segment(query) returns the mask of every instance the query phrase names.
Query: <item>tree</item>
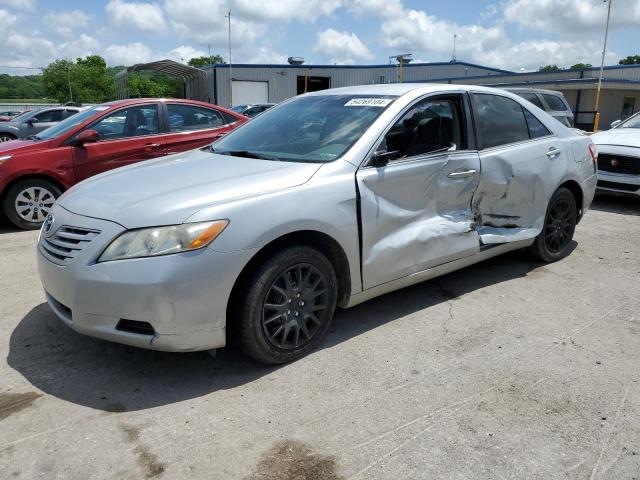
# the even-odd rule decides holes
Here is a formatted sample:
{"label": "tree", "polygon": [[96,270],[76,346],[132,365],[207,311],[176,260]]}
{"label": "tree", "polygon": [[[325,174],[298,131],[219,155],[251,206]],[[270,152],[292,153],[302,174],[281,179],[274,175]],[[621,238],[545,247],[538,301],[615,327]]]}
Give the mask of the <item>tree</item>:
{"label": "tree", "polygon": [[101,103],[108,100],[112,100],[115,96],[115,80],[107,71],[106,63],[103,58],[97,55],[91,55],[83,59],[78,57],[75,62],[67,59],[57,60],[51,63],[43,70],[42,79],[46,95],[62,103],[70,101],[72,96],[74,101],[84,103]]}
{"label": "tree", "polygon": [[627,56],[626,58],[622,59],[619,61],[619,65],[631,65],[640,64],[640,55],[635,54],[637,55]]}
{"label": "tree", "polygon": [[224,59],[219,55],[215,55],[196,57],[192,58],[188,61],[188,65],[193,66],[191,67],[201,68],[207,65],[212,64],[224,63]]}
{"label": "tree", "polygon": [[578,63],[573,65],[569,68],[572,70],[580,70],[585,69],[592,68],[592,64],[584,63]]}
{"label": "tree", "polygon": [[561,68],[554,64],[552,65],[548,65],[540,67],[538,71],[541,72],[550,72],[557,71],[561,70]]}

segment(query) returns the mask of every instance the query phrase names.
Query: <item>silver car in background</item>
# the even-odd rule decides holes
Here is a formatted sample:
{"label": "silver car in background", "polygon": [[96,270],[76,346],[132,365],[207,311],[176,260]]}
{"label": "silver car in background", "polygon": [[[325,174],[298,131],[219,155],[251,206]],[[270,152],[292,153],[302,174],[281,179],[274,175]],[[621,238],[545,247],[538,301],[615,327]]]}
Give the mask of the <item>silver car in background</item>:
{"label": "silver car in background", "polygon": [[575,121],[574,114],[564,95],[560,92],[551,90],[528,88],[508,88],[507,90],[518,95],[532,103],[539,108],[545,111],[550,115],[568,127],[573,127]]}
{"label": "silver car in background", "polygon": [[596,186],[595,150],[589,137],[561,125],[540,109],[505,91],[475,86],[395,84],[339,88],[295,97],[265,112],[209,147],[115,170],[84,181],[63,194],[43,225],[37,248],[39,272],[49,306],[66,324],[80,333],[133,346],[169,351],[188,351],[220,348],[232,339],[255,360],[268,363],[284,363],[306,354],[322,340],[337,307],[351,307],[379,295],[450,272],[499,254],[526,247],[539,261],[556,261],[571,252],[574,228],[591,203]]}
{"label": "silver car in background", "polygon": [[60,107],[45,107],[23,113],[5,122],[0,122],[0,142],[10,141],[17,139],[25,139],[35,135],[44,130],[77,113],[83,109],[79,107],[62,106]]}

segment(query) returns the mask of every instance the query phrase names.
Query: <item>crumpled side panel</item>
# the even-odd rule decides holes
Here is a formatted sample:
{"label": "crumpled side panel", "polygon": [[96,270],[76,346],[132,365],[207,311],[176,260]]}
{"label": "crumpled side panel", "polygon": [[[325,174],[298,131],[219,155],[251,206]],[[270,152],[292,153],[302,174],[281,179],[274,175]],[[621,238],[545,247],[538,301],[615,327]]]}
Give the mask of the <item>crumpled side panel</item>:
{"label": "crumpled side panel", "polygon": [[379,169],[364,169],[358,173],[358,185],[361,197],[363,232],[363,288],[368,288],[477,252],[479,248],[479,242],[471,209],[471,201],[477,186],[477,175],[469,178],[450,179],[446,176],[455,170],[472,169],[479,171],[479,160],[475,153],[463,153],[455,155],[445,155],[436,159],[391,164]]}
{"label": "crumpled side panel", "polygon": [[482,173],[478,189],[473,201],[473,207],[478,223],[478,233],[483,244],[494,244],[535,238],[542,231],[548,200],[565,170],[565,152],[552,159],[548,158],[546,153],[550,147],[558,148],[562,146],[561,139],[552,138],[548,140],[541,140],[480,153]]}

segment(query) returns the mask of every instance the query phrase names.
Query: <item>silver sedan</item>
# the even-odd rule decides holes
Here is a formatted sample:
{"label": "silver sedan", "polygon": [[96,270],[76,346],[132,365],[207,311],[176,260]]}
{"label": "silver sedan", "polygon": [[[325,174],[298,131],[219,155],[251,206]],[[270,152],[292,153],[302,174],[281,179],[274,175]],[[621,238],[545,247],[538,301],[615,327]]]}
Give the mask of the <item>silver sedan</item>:
{"label": "silver sedan", "polygon": [[329,326],[336,307],[348,308],[387,292],[441,275],[502,253],[526,247],[537,260],[556,261],[571,252],[573,231],[592,201],[596,184],[596,151],[589,137],[562,125],[537,107],[508,92],[475,86],[398,84],[340,88],[300,96],[274,107],[206,148],[118,169],[84,181],[64,194],[44,223],[37,248],[40,277],[50,306],[65,324],[83,334],[150,349],[174,351],[217,349],[233,339],[249,355],[260,362],[283,363],[304,355],[318,345]]}

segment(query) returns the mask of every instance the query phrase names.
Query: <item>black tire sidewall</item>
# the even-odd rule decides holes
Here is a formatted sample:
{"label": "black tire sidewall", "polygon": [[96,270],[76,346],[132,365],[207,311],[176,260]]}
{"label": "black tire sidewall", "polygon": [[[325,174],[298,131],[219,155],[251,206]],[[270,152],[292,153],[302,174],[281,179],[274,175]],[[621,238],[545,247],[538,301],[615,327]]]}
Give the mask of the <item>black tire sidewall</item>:
{"label": "black tire sidewall", "polygon": [[[535,257],[539,260],[545,262],[553,262],[561,259],[568,255],[571,247],[571,240],[574,234],[577,221],[577,207],[574,195],[567,189],[561,186],[552,196],[547,207],[544,222],[541,233],[536,238],[532,250]],[[572,227],[570,239],[562,250],[558,252],[553,252],[548,249],[545,237],[546,224],[551,210],[555,203],[562,199],[568,201],[571,208],[572,222]]]}
{"label": "black tire sidewall", "polygon": [[35,230],[40,228],[43,223],[28,222],[22,219],[15,210],[15,199],[20,192],[28,188],[34,187],[38,187],[46,189],[53,194],[56,199],[62,194],[60,188],[50,181],[39,179],[28,179],[19,182],[13,185],[7,190],[3,203],[3,211],[8,221],[18,228],[25,230]]}
{"label": "black tire sidewall", "polygon": [[[329,327],[334,313],[337,299],[337,282],[334,268],[326,257],[318,251],[310,247],[291,247],[276,254],[264,263],[253,276],[246,285],[247,294],[242,301],[239,318],[235,319],[240,323],[237,329],[239,344],[243,351],[253,359],[262,363],[275,364],[285,363],[304,356],[316,347],[321,341]],[[262,324],[263,305],[267,294],[273,282],[288,268],[299,263],[304,263],[312,265],[324,275],[327,281],[328,307],[322,319],[322,323],[312,340],[295,350],[283,350],[272,345],[265,336]]]}

